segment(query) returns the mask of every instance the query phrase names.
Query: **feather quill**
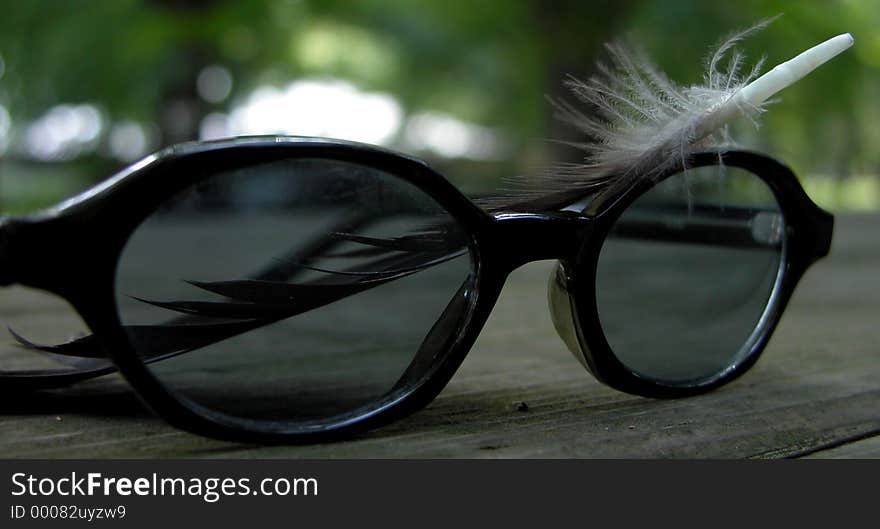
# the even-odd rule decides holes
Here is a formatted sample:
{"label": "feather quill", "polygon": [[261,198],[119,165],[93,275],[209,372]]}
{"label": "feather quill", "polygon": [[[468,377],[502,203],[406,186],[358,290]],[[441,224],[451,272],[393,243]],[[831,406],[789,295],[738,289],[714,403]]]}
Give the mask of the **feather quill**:
{"label": "feather quill", "polygon": [[643,52],[619,43],[607,44],[611,65],[598,64],[598,75],[584,81],[569,77],[566,83],[576,98],[591,111],[587,112],[568,102],[552,101],[558,118],[571,125],[586,136],[586,142],[570,143],[585,153],[584,162],[556,165],[527,180],[520,178],[507,180],[508,203],[530,199],[539,202],[544,197],[613,186],[629,186],[637,178],[653,179],[676,167],[684,167],[689,156],[695,151],[729,141],[726,123],[743,114],[755,123],[773,94],[795,82],[823,63],[853,45],[852,35],[844,34],[816,46],[758,78],[764,59],[759,60],[751,69],[744,69],[745,58],[735,45],[749,35],[763,28],[773,20],[768,20],[727,37],[708,57],[703,85],[682,87],[670,80]]}

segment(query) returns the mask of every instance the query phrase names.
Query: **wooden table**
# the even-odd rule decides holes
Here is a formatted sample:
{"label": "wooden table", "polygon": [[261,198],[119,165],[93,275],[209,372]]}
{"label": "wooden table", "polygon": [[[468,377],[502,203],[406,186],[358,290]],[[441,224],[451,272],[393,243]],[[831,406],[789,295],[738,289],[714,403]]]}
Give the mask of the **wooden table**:
{"label": "wooden table", "polygon": [[[151,414],[121,379],[113,376],[61,390],[3,397],[0,419],[0,449],[7,458],[151,458],[155,457],[368,458],[526,457],[531,458],[606,457],[650,458],[665,457],[880,457],[880,226],[880,215],[839,216],[832,255],[808,272],[763,357],[752,371],[729,386],[703,396],[678,400],[652,400],[620,393],[594,381],[568,352],[553,329],[546,306],[546,283],[552,262],[535,263],[515,272],[473,351],[447,388],[428,408],[400,422],[344,442],[311,446],[269,447],[234,444],[210,440],[176,430]],[[0,320],[23,332],[51,332],[61,339],[75,331],[79,324],[66,307],[40,293],[14,288],[0,293]],[[33,353],[23,352],[2,338],[0,361],[3,369],[33,367]]]}

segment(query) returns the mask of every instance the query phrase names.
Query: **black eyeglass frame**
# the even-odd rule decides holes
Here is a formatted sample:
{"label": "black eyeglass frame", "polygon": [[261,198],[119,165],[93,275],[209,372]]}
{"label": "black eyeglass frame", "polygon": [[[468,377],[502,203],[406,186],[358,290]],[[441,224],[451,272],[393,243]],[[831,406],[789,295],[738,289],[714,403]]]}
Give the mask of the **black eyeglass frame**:
{"label": "black eyeglass frame", "polygon": [[[573,295],[572,314],[577,322],[577,339],[585,365],[601,381],[617,389],[651,397],[681,397],[711,390],[741,375],[758,359],[805,269],[829,252],[834,218],[811,201],[790,169],[769,157],[748,151],[703,152],[690,158],[689,167],[723,164],[748,170],[764,180],[777,198],[788,232],[780,276],[748,356],[710,380],[692,386],[670,386],[643,379],[620,363],[604,338],[596,306],[595,283],[599,251],[614,222],[633,201],[654,185],[655,181],[635,181],[628,188],[612,187],[598,193],[584,212],[561,211],[547,206],[555,200],[542,200],[542,210],[485,211],[422,161],[377,147],[337,140],[292,137],[248,138],[179,145],[150,156],[95,187],[55,207],[33,215],[0,220],[0,285],[19,284],[48,291],[68,301],[99,340],[105,352],[149,407],[174,426],[198,434],[229,440],[270,443],[312,442],[339,438],[397,420],[428,405],[445,387],[472,346],[487,319],[510,272],[529,261],[558,259],[565,274],[558,280]],[[357,416],[343,416],[336,422],[307,427],[262,421],[232,420],[175,394],[160,382],[134,350],[120,322],[114,292],[116,266],[128,238],[138,225],[171,196],[218,172],[292,158],[325,158],[365,165],[399,177],[426,193],[460,223],[469,241],[474,268],[473,282],[466,292],[469,312],[445,354],[408,391]],[[564,194],[555,201],[560,209],[574,200]]]}

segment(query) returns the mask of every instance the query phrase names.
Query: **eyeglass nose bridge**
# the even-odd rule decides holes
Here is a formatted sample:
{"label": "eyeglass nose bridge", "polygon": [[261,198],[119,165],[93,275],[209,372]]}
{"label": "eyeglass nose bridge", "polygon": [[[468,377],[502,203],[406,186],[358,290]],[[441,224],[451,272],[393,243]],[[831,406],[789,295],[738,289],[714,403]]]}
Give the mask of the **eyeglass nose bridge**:
{"label": "eyeglass nose bridge", "polygon": [[544,213],[498,213],[493,216],[495,231],[492,238],[494,250],[504,257],[503,261],[511,271],[529,262],[554,259],[559,260],[570,260],[575,258],[592,231],[593,225],[592,217],[574,211],[557,211]]}
{"label": "eyeglass nose bridge", "polygon": [[589,356],[584,349],[584,341],[577,335],[580,331],[576,318],[572,295],[569,290],[571,284],[564,263],[575,261],[592,232],[594,224],[592,217],[573,211],[560,211],[548,213],[501,213],[494,216],[497,225],[504,230],[499,238],[505,248],[512,269],[532,261],[553,259],[557,261],[548,281],[548,302],[554,327],[562,340],[581,365],[595,376],[595,372],[589,363]]}

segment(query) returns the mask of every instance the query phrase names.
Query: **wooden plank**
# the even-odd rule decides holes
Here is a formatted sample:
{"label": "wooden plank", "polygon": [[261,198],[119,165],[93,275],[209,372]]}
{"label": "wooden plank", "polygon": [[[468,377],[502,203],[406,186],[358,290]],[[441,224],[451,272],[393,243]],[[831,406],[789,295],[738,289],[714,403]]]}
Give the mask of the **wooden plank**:
{"label": "wooden plank", "polygon": [[[68,457],[249,457],[274,458],[547,457],[752,457],[823,456],[821,449],[880,433],[880,330],[877,325],[880,308],[880,245],[876,244],[880,215],[849,215],[839,219],[832,255],[807,273],[762,360],[750,373],[726,387],[701,397],[675,400],[652,400],[624,394],[598,384],[582,369],[555,334],[546,307],[546,282],[553,263],[535,263],[516,271],[470,356],[442,394],[426,409],[402,421],[344,442],[304,446],[264,447],[219,442],[177,431],[152,415],[121,379],[111,377],[60,390],[4,398],[0,410],[0,448],[7,457],[63,458]],[[77,322],[63,306],[55,306],[45,297],[16,288],[0,293],[0,319],[17,329],[63,336],[77,332]],[[877,457],[875,439],[827,451],[829,457]],[[32,365],[33,359],[5,342],[0,349],[2,369]]]}
{"label": "wooden plank", "polygon": [[805,457],[809,458],[844,459],[842,458],[875,459],[880,458],[880,436],[875,436],[864,439],[844,444],[839,446],[825,450],[820,450]]}

